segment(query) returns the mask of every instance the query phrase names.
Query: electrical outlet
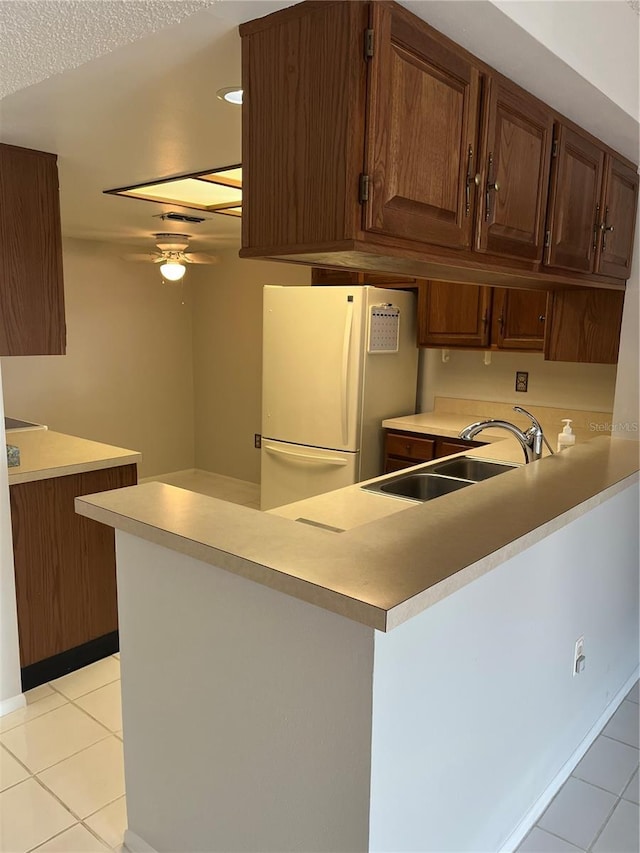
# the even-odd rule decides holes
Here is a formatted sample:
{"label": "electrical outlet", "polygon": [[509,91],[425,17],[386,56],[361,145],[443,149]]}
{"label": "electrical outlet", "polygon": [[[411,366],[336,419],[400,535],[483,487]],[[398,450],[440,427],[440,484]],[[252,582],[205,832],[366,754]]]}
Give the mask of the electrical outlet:
{"label": "electrical outlet", "polygon": [[516,371],[515,390],[517,392],[527,392],[528,388],[528,372],[524,371]]}
{"label": "electrical outlet", "polygon": [[259,449],[261,448],[261,434],[254,434],[254,448]]}
{"label": "electrical outlet", "polygon": [[572,674],[574,677],[582,673],[585,667],[586,658],[584,650],[584,635],[575,642],[573,661]]}

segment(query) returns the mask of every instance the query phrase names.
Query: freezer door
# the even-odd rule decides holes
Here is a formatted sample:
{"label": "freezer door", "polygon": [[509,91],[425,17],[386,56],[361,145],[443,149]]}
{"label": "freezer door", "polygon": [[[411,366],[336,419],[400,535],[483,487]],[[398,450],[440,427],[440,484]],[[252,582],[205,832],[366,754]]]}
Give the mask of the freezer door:
{"label": "freezer door", "polygon": [[265,510],[304,499],[355,483],[358,463],[358,453],[344,452],[308,447],[263,439],[261,454],[261,509]]}
{"label": "freezer door", "polygon": [[289,287],[265,286],[263,303],[263,369],[262,434],[268,438],[310,446],[354,451],[358,449],[359,406],[362,373],[363,291],[357,287]]}

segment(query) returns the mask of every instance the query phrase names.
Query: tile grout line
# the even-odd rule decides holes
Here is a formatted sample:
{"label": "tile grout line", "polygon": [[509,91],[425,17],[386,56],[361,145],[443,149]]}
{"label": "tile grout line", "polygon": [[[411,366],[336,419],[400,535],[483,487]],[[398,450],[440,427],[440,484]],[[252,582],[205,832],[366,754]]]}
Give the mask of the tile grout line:
{"label": "tile grout line", "polygon": [[605,829],[609,822],[614,812],[618,805],[621,800],[621,796],[618,796],[614,803],[612,808],[603,824],[597,832],[589,846],[587,853],[592,853],[594,845],[595,845]]}
{"label": "tile grout line", "polygon": [[[570,844],[583,853],[588,853],[585,849],[581,847],[574,842],[572,842],[565,838],[550,830],[540,826],[537,822],[532,828],[530,832],[536,828],[566,843]],[[517,853],[517,851],[514,852]]]}
{"label": "tile grout line", "polygon": [[42,841],[41,841],[34,847],[29,848],[25,853],[33,853],[33,851],[37,851],[38,847],[39,847],[57,838],[66,832],[79,824],[79,822],[75,823],[59,832],[58,832]]}

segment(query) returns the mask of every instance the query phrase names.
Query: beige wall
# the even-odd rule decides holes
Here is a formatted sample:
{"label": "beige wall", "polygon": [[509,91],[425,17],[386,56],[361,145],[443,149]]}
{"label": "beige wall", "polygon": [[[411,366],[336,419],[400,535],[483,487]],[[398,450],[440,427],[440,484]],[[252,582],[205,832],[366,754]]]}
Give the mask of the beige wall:
{"label": "beige wall", "polygon": [[144,476],[194,467],[192,335],[191,306],[181,304],[181,289],[163,285],[155,266],[125,261],[120,258],[121,249],[96,242],[65,240],[64,263],[68,348],[65,357],[26,357],[2,359],[5,410],[8,415],[44,423],[54,430],[141,451],[143,458],[139,474]]}
{"label": "beige wall", "polygon": [[633,260],[631,274],[626,287],[615,398],[614,417],[614,434],[618,437],[638,440],[640,436],[640,314],[640,214],[636,221],[636,229]]}
{"label": "beige wall", "polygon": [[[448,350],[449,362],[443,363],[441,350],[423,350],[421,358],[421,378],[419,382],[419,402],[422,412],[432,409],[434,395],[467,399],[489,400],[517,404],[526,408],[540,406],[611,412],[613,407],[616,373],[616,365],[595,365],[545,361],[542,354],[491,353],[491,364],[484,365],[484,352]],[[528,393],[515,392],[515,371],[529,371]]]}
{"label": "beige wall", "polygon": [[254,448],[254,434],[261,432],[262,312],[262,288],[264,284],[306,285],[310,283],[310,269],[299,265],[238,259],[236,249],[220,253],[220,265],[193,270],[193,343],[194,363],[196,467],[221,474],[257,483],[260,478],[260,452]]}

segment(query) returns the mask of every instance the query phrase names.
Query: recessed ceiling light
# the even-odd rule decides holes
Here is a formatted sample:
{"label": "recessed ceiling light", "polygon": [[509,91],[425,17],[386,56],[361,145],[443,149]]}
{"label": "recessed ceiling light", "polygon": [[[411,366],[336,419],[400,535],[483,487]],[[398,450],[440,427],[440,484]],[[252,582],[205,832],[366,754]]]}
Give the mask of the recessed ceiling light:
{"label": "recessed ceiling light", "polygon": [[218,98],[234,105],[241,105],[243,100],[243,92],[242,88],[235,86],[237,87],[228,87],[220,89],[216,92]]}

